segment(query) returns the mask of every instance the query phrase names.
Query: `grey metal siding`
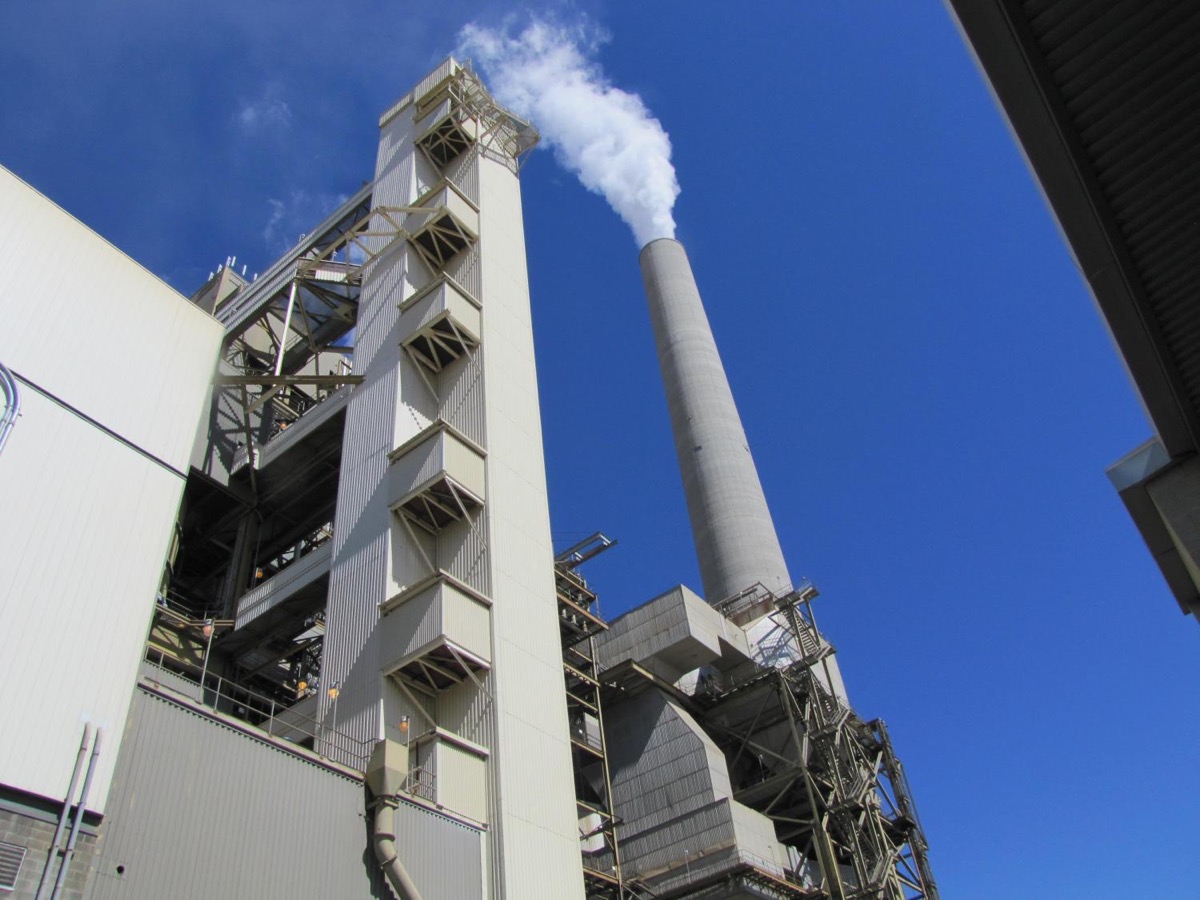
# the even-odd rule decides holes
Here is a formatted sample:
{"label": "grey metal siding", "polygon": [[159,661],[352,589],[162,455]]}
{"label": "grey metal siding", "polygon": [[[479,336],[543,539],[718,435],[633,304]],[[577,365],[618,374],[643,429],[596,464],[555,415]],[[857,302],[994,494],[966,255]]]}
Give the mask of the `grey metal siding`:
{"label": "grey metal siding", "polygon": [[[371,850],[365,790],[359,781],[247,736],[161,698],[137,690],[132,704],[99,848],[90,897],[96,898],[279,898],[391,898]],[[481,896],[481,832],[419,807],[403,803],[397,815],[399,854],[427,900],[461,900]]]}

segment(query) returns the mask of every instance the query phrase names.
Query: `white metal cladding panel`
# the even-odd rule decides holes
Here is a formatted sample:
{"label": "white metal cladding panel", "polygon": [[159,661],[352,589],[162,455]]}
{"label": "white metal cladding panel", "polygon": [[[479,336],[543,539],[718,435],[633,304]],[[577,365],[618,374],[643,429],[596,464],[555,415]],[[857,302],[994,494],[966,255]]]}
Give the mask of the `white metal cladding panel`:
{"label": "white metal cladding panel", "polygon": [[332,555],[332,541],[326,543],[245,594],[238,601],[236,627],[240,628],[272,609],[302,588],[328,573]]}
{"label": "white metal cladding panel", "polygon": [[418,152],[414,156],[415,188],[418,196],[423,195],[444,179],[444,175],[431,160],[422,153]]}
{"label": "white metal cladding panel", "polygon": [[484,269],[484,308],[485,382],[488,393],[488,531],[493,573],[494,676],[497,723],[495,762],[499,785],[499,821],[505,895],[531,900],[583,897],[583,888],[571,759],[564,694],[547,500],[518,181],[503,165],[486,159],[480,161],[481,252]]}
{"label": "white metal cladding panel", "polygon": [[[390,723],[380,722],[381,706],[387,707],[378,650],[379,604],[428,573],[417,554],[407,547],[407,535],[388,506],[389,452],[420,430],[412,406],[403,398],[411,380],[403,369],[397,329],[400,302],[428,277],[412,269],[415,256],[401,240],[365,272],[356,336],[355,371],[366,380],[354,390],[347,408],[337,506],[322,674],[323,683],[341,682],[337,713],[339,729],[361,740],[377,738]],[[381,128],[372,201],[376,206],[407,206],[414,200],[412,113],[404,109]],[[322,691],[319,718],[331,720],[331,702]]]}
{"label": "white metal cladding panel", "polygon": [[395,118],[381,129],[376,165],[376,181],[371,203],[377,207],[402,207],[411,205],[417,196],[413,168],[415,163],[412,144],[413,124],[411,115],[407,113]]}
{"label": "white metal cladding panel", "polygon": [[36,392],[27,390],[23,397],[23,415],[0,460],[0,555],[6,574],[0,581],[0,680],[0,716],[9,738],[0,742],[0,782],[49,797],[64,795],[85,719],[105,727],[109,735],[98,764],[89,807],[102,811],[114,762],[116,741],[125,717],[184,481]]}
{"label": "white metal cladding panel", "polygon": [[[389,896],[369,843],[362,784],[138,690],[122,748],[111,808],[101,837],[93,896],[98,900],[126,897],[170,897],[174,900],[207,900],[214,897],[297,898],[375,898]],[[397,850],[427,900],[455,900],[480,896],[480,833],[407,803],[397,811]]]}
{"label": "white metal cladding panel", "polygon": [[484,460],[477,452],[451,433],[442,429],[435,431],[427,438],[398,456],[392,463],[389,492],[394,503],[443,473],[447,474],[481,500],[485,496],[485,473]]}
{"label": "white metal cladding panel", "polygon": [[439,417],[439,398],[431,386],[437,387],[433,376],[422,368],[405,352],[400,359],[400,397],[401,411],[397,418],[397,446],[410,436],[419,433]]}
{"label": "white metal cladding panel", "polygon": [[443,432],[435,432],[394,459],[391,465],[389,476],[389,495],[392,503],[397,502],[447,469],[442,438]]}
{"label": "white metal cladding panel", "polygon": [[480,309],[464,296],[456,287],[443,279],[425,294],[414,301],[403,310],[400,319],[402,341],[422,329],[444,313],[448,312],[457,326],[477,338],[480,333]]}
{"label": "white metal cladding panel", "polygon": [[437,801],[447,808],[477,821],[486,821],[488,816],[486,786],[486,759],[446,741],[438,740],[436,752]]}
{"label": "white metal cladding panel", "polygon": [[477,206],[479,201],[478,152],[474,149],[468,149],[462,153],[448,164],[445,169],[446,177],[453,183]]}
{"label": "white metal cladding panel", "polygon": [[402,803],[396,812],[397,838],[397,851],[425,900],[470,900],[483,897],[483,834],[474,829],[409,804]]}
{"label": "white metal cladding panel", "polygon": [[36,383],[140,447],[182,470],[187,464],[223,334],[221,325],[142,267],[4,169],[0,170],[0,308],[0,360],[16,373]]}
{"label": "white metal cladding panel", "polygon": [[461,484],[481,499],[486,499],[485,471],[484,458],[479,453],[457,437],[447,432],[443,432],[445,470]]}
{"label": "white metal cladding panel", "polygon": [[[410,523],[405,524],[397,513],[391,518],[390,541],[393,574],[396,581],[396,592],[417,583],[435,571],[437,556],[437,538],[420,527]],[[430,567],[430,562],[434,563],[434,568]]]}
{"label": "white metal cladding panel", "polygon": [[478,243],[471,246],[448,261],[444,267],[445,273],[451,277],[457,282],[471,295],[483,301],[482,284],[482,270]]}
{"label": "white metal cladding panel", "polygon": [[440,586],[434,584],[385,614],[380,624],[380,661],[382,671],[389,672],[406,656],[437,639],[443,632]]}
{"label": "white metal cladding panel", "polygon": [[[493,744],[492,711],[492,702],[489,694],[482,691],[470,680],[438,693],[436,709],[438,724],[450,731],[485,747],[491,748]],[[482,672],[477,675],[487,689],[491,690],[491,672]]]}
{"label": "white metal cladding panel", "polygon": [[457,72],[459,65],[452,57],[448,57],[418,83],[413,89],[412,94],[417,104],[421,104],[426,99],[425,95],[447,78]]}
{"label": "white metal cladding panel", "polygon": [[477,515],[472,523],[459,522],[440,530],[436,536],[438,565],[467,585],[486,596],[491,596],[491,583],[489,557],[483,518]]}
{"label": "white metal cladding panel", "polygon": [[415,131],[418,140],[424,137],[433,126],[439,124],[452,110],[452,101],[448,96],[437,104],[428,108],[427,113],[416,120]]}
{"label": "white metal cladding panel", "polygon": [[442,394],[441,414],[442,418],[480,446],[486,446],[485,411],[482,373],[483,369],[482,355],[485,350],[481,346],[467,359],[457,362],[443,371],[439,376],[438,386]]}
{"label": "white metal cladding panel", "polygon": [[381,669],[387,673],[405,657],[443,636],[465,650],[487,661],[491,659],[489,610],[484,604],[446,583],[437,583],[414,595],[384,615],[380,628],[380,651]]}
{"label": "white metal cladding panel", "polygon": [[445,632],[453,641],[464,649],[485,660],[491,660],[491,642],[490,611],[487,605],[447,584],[441,586],[443,626]]}
{"label": "white metal cladding panel", "polygon": [[421,208],[430,210],[430,212],[411,212],[405,226],[411,233],[419,232],[428,222],[437,217],[439,210],[445,209],[473,234],[478,234],[479,224],[479,214],[461,194],[448,185],[444,185],[441,189],[420,199]]}

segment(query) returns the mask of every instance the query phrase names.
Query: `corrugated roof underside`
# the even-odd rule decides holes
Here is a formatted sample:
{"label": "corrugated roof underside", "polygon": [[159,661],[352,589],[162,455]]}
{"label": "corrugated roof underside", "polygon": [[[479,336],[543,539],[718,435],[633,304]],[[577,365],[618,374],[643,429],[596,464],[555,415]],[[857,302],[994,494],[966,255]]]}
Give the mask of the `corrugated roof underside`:
{"label": "corrugated roof underside", "polygon": [[1166,0],[1026,0],[1021,5],[1123,239],[1187,395],[1193,416],[1200,410],[1200,252],[1200,102],[1200,5]]}

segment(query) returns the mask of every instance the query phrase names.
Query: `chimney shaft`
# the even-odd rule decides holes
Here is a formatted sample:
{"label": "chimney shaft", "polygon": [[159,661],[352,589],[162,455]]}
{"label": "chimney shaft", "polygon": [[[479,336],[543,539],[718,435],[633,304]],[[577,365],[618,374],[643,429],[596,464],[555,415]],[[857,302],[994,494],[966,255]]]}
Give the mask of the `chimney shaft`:
{"label": "chimney shaft", "polygon": [[642,248],[640,260],[704,591],[709,603],[719,601],[759,582],[777,594],[791,582],[749,447],[683,245],[672,239],[657,239]]}

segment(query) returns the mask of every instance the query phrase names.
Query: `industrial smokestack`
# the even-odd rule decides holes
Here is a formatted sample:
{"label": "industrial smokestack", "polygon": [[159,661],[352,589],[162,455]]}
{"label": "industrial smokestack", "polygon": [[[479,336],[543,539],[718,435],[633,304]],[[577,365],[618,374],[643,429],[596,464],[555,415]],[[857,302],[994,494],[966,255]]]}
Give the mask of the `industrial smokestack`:
{"label": "industrial smokestack", "polygon": [[644,245],[640,260],[705,597],[712,604],[760,582],[777,595],[789,588],[791,581],[743,428],[684,247],[675,239],[661,238]]}

